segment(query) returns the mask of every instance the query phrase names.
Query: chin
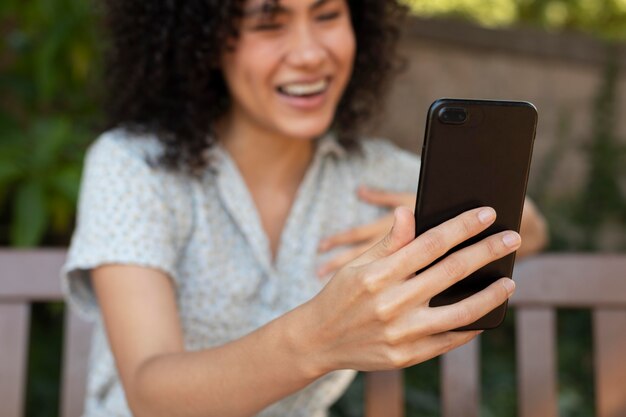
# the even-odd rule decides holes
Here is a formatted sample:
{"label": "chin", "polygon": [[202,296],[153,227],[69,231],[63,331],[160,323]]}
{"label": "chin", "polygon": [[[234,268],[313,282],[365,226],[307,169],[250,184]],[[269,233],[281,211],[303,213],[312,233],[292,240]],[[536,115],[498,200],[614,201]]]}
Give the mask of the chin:
{"label": "chin", "polygon": [[311,140],[325,134],[329,129],[332,122],[332,118],[314,119],[308,119],[292,120],[288,123],[283,124],[280,129],[287,136],[302,140]]}

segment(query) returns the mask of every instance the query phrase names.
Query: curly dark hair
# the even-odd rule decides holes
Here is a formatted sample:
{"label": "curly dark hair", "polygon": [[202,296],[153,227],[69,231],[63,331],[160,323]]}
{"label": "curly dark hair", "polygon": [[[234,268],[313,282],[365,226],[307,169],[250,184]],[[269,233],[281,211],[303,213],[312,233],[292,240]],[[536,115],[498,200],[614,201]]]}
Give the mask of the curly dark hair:
{"label": "curly dark hair", "polygon": [[[160,161],[167,168],[197,173],[208,165],[203,152],[214,144],[216,139],[214,124],[229,110],[230,100],[226,84],[219,68],[219,59],[229,39],[237,36],[237,23],[242,15],[243,0],[104,0],[105,28],[110,36],[105,62],[107,128],[123,127],[133,131],[154,133],[165,146]],[[349,149],[358,148],[357,134],[359,125],[373,114],[385,90],[391,74],[401,67],[402,61],[396,54],[399,21],[406,15],[406,8],[393,0],[347,0],[357,44],[353,73],[339,104],[331,128],[337,133],[340,143]]]}

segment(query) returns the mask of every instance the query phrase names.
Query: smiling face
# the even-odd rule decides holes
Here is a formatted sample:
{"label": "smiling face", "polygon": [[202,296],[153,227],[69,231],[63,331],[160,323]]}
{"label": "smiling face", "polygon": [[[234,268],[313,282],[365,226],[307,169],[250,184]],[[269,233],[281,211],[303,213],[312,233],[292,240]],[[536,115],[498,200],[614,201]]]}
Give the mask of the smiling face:
{"label": "smiling face", "polygon": [[350,11],[346,0],[285,0],[275,3],[264,0],[246,0],[244,4],[244,16],[240,24],[239,37],[234,41],[232,49],[224,53],[222,59],[222,69],[232,100],[228,121],[242,125],[249,131],[297,139],[311,139],[324,133],[331,124],[338,104],[352,72],[356,43],[350,20]]}

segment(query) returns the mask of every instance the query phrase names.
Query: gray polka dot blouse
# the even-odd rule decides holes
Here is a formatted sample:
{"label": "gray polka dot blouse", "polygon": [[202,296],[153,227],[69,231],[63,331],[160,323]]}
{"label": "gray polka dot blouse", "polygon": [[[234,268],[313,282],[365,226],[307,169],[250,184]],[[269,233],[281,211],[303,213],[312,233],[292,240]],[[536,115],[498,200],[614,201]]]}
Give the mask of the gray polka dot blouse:
{"label": "gray polka dot blouse", "polygon": [[[362,154],[348,153],[331,134],[317,140],[315,154],[298,191],[284,228],[275,261],[271,260],[270,246],[251,196],[235,164],[223,147],[215,146],[209,150],[214,169],[195,179],[159,169],[151,162],[161,153],[161,145],[154,137],[134,135],[120,129],[106,132],[95,141],[88,150],[81,184],[77,224],[66,261],[60,274],[69,303],[82,315],[95,321],[84,417],[131,417],[109,346],[90,281],[90,269],[106,263],[130,264],[160,269],[171,277],[175,285],[180,318],[187,350],[196,350],[221,345],[248,333],[315,296],[325,284],[316,277],[316,268],[346,248],[337,248],[319,255],[316,248],[321,238],[376,220],[388,210],[359,200],[356,193],[357,185],[364,184],[389,190],[416,192],[420,162],[418,157],[384,140],[364,140]],[[328,374],[301,390],[269,406],[257,415],[263,417],[323,417],[332,403],[343,393],[355,375],[354,370],[340,370]]]}

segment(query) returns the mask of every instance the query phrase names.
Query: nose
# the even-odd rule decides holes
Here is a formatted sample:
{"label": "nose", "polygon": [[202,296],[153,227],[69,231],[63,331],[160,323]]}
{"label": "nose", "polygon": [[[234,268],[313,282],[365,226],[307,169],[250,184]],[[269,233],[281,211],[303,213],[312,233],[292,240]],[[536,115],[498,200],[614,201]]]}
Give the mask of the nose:
{"label": "nose", "polygon": [[314,69],[322,65],[327,55],[326,49],[313,29],[308,25],[300,25],[290,36],[290,48],[286,59],[289,64],[297,67]]}

